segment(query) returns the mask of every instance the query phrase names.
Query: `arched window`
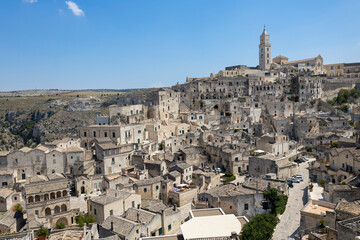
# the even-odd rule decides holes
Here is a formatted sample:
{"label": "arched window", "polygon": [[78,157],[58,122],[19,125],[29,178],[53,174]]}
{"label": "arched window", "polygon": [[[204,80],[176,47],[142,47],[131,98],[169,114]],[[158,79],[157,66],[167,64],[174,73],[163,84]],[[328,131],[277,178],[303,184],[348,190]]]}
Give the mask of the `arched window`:
{"label": "arched window", "polygon": [[46,208],[45,211],[45,216],[47,216],[51,215],[51,209],[50,208]]}
{"label": "arched window", "polygon": [[61,207],[57,206],[54,208],[54,212],[55,214],[60,213],[60,208]]}
{"label": "arched window", "polygon": [[61,212],[66,212],[67,211],[67,207],[64,203],[61,207]]}
{"label": "arched window", "polygon": [[61,191],[58,191],[56,194],[57,199],[58,198],[61,198]]}
{"label": "arched window", "polygon": [[55,199],[55,193],[53,192],[51,193],[50,194],[50,199]]}
{"label": "arched window", "polygon": [[40,201],[40,197],[41,196],[37,195],[35,197],[35,202],[39,202]]}
{"label": "arched window", "polygon": [[34,202],[34,197],[33,196],[29,196],[28,201],[30,203]]}
{"label": "arched window", "polygon": [[47,200],[49,200],[49,194],[45,194],[44,197],[45,202]]}
{"label": "arched window", "polygon": [[67,191],[65,189],[63,192],[63,197],[67,196]]}

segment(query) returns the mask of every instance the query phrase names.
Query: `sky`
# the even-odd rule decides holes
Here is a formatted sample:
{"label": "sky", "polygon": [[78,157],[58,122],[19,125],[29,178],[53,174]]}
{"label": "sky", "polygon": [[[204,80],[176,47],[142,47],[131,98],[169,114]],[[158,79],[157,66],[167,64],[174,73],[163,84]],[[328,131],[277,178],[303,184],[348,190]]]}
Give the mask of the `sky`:
{"label": "sky", "polygon": [[120,89],[171,86],[177,83],[184,83],[187,77],[205,77],[229,66],[241,64],[252,66],[258,65],[258,50],[259,38],[265,25],[270,37],[273,57],[281,54],[292,60],[315,57],[319,54],[324,58],[324,63],[351,62],[360,61],[360,0],[335,1],[331,0],[273,1],[226,0],[0,0],[0,91],[35,89]]}

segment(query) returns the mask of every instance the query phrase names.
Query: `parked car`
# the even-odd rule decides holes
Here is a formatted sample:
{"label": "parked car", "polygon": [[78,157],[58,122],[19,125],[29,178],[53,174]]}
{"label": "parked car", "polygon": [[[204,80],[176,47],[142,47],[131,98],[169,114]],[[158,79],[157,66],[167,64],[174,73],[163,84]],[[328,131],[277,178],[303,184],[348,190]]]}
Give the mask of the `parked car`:
{"label": "parked car", "polygon": [[290,178],[288,178],[288,182],[291,181],[293,183],[300,183],[300,180],[296,178],[292,177]]}
{"label": "parked car", "polygon": [[302,157],[297,159],[293,162],[302,163],[308,161],[308,159],[306,157]]}
{"label": "parked car", "polygon": [[294,178],[300,180],[298,181],[303,181],[303,179],[302,175],[298,174],[294,176]]}

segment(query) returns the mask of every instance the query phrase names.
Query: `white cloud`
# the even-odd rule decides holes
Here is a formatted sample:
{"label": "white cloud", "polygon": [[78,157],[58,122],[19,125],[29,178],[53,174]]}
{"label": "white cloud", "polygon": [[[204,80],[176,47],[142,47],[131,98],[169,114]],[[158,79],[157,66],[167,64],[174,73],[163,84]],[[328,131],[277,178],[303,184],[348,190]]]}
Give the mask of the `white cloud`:
{"label": "white cloud", "polygon": [[76,3],[71,1],[66,1],[65,3],[67,4],[69,9],[73,12],[74,15],[79,16],[85,16],[85,15],[82,9],[80,9]]}
{"label": "white cloud", "polygon": [[24,0],[24,2],[31,3],[35,3],[39,0]]}

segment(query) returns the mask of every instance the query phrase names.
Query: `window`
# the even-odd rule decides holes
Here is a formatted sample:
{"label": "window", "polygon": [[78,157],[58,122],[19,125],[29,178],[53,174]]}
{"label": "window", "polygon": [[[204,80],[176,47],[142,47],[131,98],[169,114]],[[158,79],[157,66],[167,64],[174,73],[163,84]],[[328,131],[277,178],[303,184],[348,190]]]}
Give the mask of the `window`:
{"label": "window", "polygon": [[93,131],[93,137],[96,137],[96,131]]}
{"label": "window", "polygon": [[94,207],[94,215],[96,215],[96,209]]}
{"label": "window", "polygon": [[248,204],[244,204],[244,210],[248,210]]}
{"label": "window", "polygon": [[14,159],[14,164],[18,164],[18,159]]}
{"label": "window", "polygon": [[147,188],[144,188],[144,192],[146,193],[147,192]]}
{"label": "window", "polygon": [[168,231],[172,230],[171,229],[171,224],[169,224],[168,227]]}
{"label": "window", "polygon": [[109,210],[111,211],[109,213],[111,217],[113,214],[113,210]]}
{"label": "window", "polygon": [[53,164],[56,164],[56,159],[53,159]]}
{"label": "window", "polygon": [[348,154],[346,154],[346,158],[348,158]]}
{"label": "window", "polygon": [[40,160],[40,156],[36,156],[36,162],[39,162]]}
{"label": "window", "polygon": [[87,135],[86,131],[85,133],[84,131],[83,136],[86,137]]}
{"label": "window", "polygon": [[104,135],[104,137],[107,137],[107,132],[105,132]]}
{"label": "window", "polygon": [[160,189],[159,188],[158,184],[156,187],[156,190]]}
{"label": "window", "polygon": [[135,206],[135,202],[133,200],[132,202],[132,208],[136,207]]}
{"label": "window", "polygon": [[112,164],[115,164],[115,158],[112,158]]}

